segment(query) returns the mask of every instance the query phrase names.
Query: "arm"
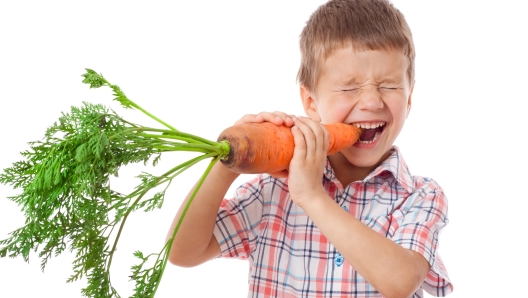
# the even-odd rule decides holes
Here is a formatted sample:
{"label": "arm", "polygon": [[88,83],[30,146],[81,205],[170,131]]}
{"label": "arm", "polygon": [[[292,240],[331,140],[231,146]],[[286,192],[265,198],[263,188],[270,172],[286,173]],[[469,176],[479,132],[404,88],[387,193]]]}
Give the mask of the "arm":
{"label": "arm", "polygon": [[325,162],[326,153],[328,145],[328,132],[318,123],[305,118],[295,119],[295,127],[291,129],[295,140],[295,153],[289,169],[289,188],[292,200],[304,210],[322,232],[350,264],[371,284],[386,297],[407,297],[416,291],[423,282],[429,270],[429,263],[418,253],[404,248],[369,228],[338,206],[325,192],[320,182],[320,174]]}
{"label": "arm", "polygon": [[386,297],[408,297],[418,289],[423,282],[429,270],[430,265],[423,256],[416,252],[402,247],[389,239],[371,229],[345,211],[326,195],[313,199],[313,202],[306,204],[301,207],[308,214],[315,224],[350,264],[371,284]]}
{"label": "arm", "polygon": [[[192,267],[203,263],[220,255],[220,247],[213,234],[217,213],[225,194],[238,175],[228,169],[220,163],[217,163],[211,170],[201,187],[188,210],[185,218],[181,225],[173,242],[169,256],[169,260],[172,264],[184,267]],[[186,197],[179,209],[169,229],[166,240],[169,240],[186,205],[196,185],[195,185]]]}
{"label": "arm", "polygon": [[[199,265],[220,255],[220,247],[213,233],[215,227],[217,215],[220,205],[228,189],[234,181],[239,175],[229,170],[222,163],[217,163],[211,170],[191,204],[173,242],[169,256],[169,260],[172,264],[184,267],[191,267]],[[267,121],[279,125],[293,126],[293,120],[284,113],[277,112],[271,113],[264,112],[257,115],[250,114],[246,115],[236,122],[235,124]],[[165,240],[169,240],[190,197],[196,186],[196,184],[189,192],[179,209],[172,223]],[[277,177],[285,176],[285,172],[271,173]]]}

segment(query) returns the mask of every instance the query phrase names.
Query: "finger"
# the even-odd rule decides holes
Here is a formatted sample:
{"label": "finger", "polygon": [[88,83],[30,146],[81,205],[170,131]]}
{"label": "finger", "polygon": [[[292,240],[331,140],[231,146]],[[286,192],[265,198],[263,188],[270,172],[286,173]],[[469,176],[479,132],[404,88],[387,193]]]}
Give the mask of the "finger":
{"label": "finger", "polygon": [[245,114],[242,118],[235,122],[235,125],[240,124],[249,123],[253,123],[270,122],[276,125],[284,125],[288,127],[293,126],[293,119],[292,115],[289,115],[283,112],[276,111],[274,112],[261,112],[257,114]]}
{"label": "finger", "polygon": [[257,114],[258,115],[252,114],[247,114],[245,115],[234,123],[234,125],[242,124],[247,123],[259,123],[264,121],[263,117],[261,115]]}
{"label": "finger", "polygon": [[271,113],[269,112],[262,112],[258,114],[262,116],[264,120],[264,121],[271,122],[277,125],[284,125],[288,127],[294,126],[293,125],[293,121],[289,115],[285,113],[277,111]]}
{"label": "finger", "polygon": [[307,140],[307,146],[309,151],[311,149],[314,154],[322,155],[326,156],[328,145],[328,132],[324,126],[320,123],[313,120],[309,118],[304,117],[300,119],[306,126],[310,132],[309,136],[305,131],[305,137]]}
{"label": "finger", "polygon": [[282,125],[282,120],[278,119],[276,119],[276,116],[269,112],[261,112],[256,115],[257,116],[263,120],[260,122],[271,122],[277,125]]}
{"label": "finger", "polygon": [[294,159],[292,159],[292,163],[296,158],[299,158],[303,160],[306,158],[307,151],[305,139],[303,133],[299,128],[297,125],[297,121],[295,121],[296,123],[291,129],[292,134],[294,139]]}
{"label": "finger", "polygon": [[282,119],[283,123],[282,124],[288,127],[290,127],[294,125],[294,121],[293,120],[294,116],[278,111],[274,111],[276,112],[273,112],[274,115]]}
{"label": "finger", "polygon": [[329,148],[330,136],[330,134],[326,128],[323,124],[320,124],[324,132],[324,141],[323,150],[326,157]]}
{"label": "finger", "polygon": [[315,146],[316,144],[316,149],[318,153],[326,153],[327,151],[329,138],[328,136],[328,132],[324,126],[320,123],[307,118],[305,122],[312,130],[315,136],[316,141]]}
{"label": "finger", "polygon": [[304,140],[305,154],[305,158],[314,154],[316,149],[316,138],[312,129],[307,123],[307,119],[304,117],[300,117],[295,119],[295,126],[299,129],[303,136]]}

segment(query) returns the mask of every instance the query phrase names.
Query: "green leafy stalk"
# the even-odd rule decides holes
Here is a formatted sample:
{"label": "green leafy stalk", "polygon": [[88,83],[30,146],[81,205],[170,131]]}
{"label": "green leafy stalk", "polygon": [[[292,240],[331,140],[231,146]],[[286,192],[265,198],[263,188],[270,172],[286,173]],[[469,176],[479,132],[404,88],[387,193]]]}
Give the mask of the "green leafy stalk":
{"label": "green leafy stalk", "polygon": [[[199,189],[215,163],[219,160],[219,156],[216,156],[210,163],[206,170],[200,179],[195,189],[188,200],[173,232],[170,239],[166,243],[163,249],[160,253],[152,254],[144,258],[142,252],[136,252],[135,256],[141,260],[141,264],[132,266],[133,274],[130,278],[136,280],[135,297],[154,297],[155,294],[158,288],[166,266],[174,238],[175,238],[183,220]],[[154,265],[151,268],[143,269],[143,265],[152,257],[156,257]]]}
{"label": "green leafy stalk", "polygon": [[[51,257],[58,255],[67,249],[74,253],[73,272],[66,282],[87,278],[87,286],[82,289],[83,296],[98,298],[120,297],[110,281],[110,267],[124,226],[131,212],[139,210],[150,211],[162,207],[165,193],[174,178],[193,165],[205,159],[213,158],[187,205],[171,238],[160,251],[146,256],[141,252],[135,252],[134,256],[140,259],[140,264],[132,266],[132,278],[135,282],[135,297],[154,297],[166,265],[172,242],[199,187],[215,162],[227,156],[230,148],[226,142],[215,142],[177,130],[128,99],[118,86],[110,84],[104,77],[87,68],[83,82],[94,88],[105,86],[110,87],[123,107],[137,109],[165,127],[159,128],[146,127],[124,120],[112,110],[100,104],[83,103],[82,107],[72,107],[70,113],[65,113],[47,129],[43,139],[29,143],[30,149],[21,153],[23,160],[14,163],[0,174],[0,182],[21,190],[19,194],[8,198],[20,206],[26,218],[25,225],[11,232],[9,238],[0,241],[0,257],[15,257],[22,256],[25,261],[29,261],[30,251],[38,252],[42,271]],[[178,165],[158,176],[147,173],[137,175],[141,182],[128,194],[122,194],[111,189],[110,178],[117,175],[120,168],[132,163],[158,164],[162,153],[179,151],[195,152],[200,155]],[[161,191],[155,191],[165,184]]]}
{"label": "green leafy stalk", "polygon": [[177,130],[168,124],[145,110],[138,105],[127,97],[122,91],[119,86],[110,84],[104,77],[93,70],[86,68],[87,73],[81,75],[85,78],[82,83],[90,84],[90,88],[98,88],[103,86],[107,86],[111,88],[114,92],[115,100],[120,102],[123,107],[128,108],[134,108],[139,110],[153,119],[158,122],[170,129],[170,130],[177,131]]}

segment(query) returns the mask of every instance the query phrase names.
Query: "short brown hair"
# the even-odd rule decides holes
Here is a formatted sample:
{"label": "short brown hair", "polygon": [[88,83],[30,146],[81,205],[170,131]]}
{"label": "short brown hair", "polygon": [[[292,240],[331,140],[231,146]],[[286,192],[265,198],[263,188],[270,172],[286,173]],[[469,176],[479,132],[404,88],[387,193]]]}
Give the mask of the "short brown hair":
{"label": "short brown hair", "polygon": [[378,50],[399,49],[403,50],[409,61],[407,73],[411,83],[414,79],[414,68],[415,50],[410,29],[402,13],[387,0],[330,0],[318,8],[310,17],[300,36],[301,64],[297,77],[298,82],[314,92],[317,81],[319,69],[322,63],[333,50],[350,45],[357,50]]}

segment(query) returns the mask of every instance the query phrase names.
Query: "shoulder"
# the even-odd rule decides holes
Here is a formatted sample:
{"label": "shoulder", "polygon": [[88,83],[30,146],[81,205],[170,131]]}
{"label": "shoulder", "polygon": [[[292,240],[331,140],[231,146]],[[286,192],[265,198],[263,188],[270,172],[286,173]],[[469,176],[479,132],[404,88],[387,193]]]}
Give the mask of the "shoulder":
{"label": "shoulder", "polygon": [[432,178],[423,176],[412,176],[412,187],[413,191],[432,192],[444,193],[444,191],[437,181]]}
{"label": "shoulder", "polygon": [[447,201],[444,190],[437,181],[430,177],[416,175],[412,175],[407,164],[404,160],[401,152],[397,146],[392,147],[393,153],[389,158],[389,165],[388,167],[398,181],[409,193],[411,198],[418,200],[433,200],[439,203],[447,205]]}
{"label": "shoulder", "polygon": [[437,181],[429,177],[419,176],[412,176],[412,191],[407,199],[405,204],[409,210],[413,210],[419,209],[432,216],[438,217],[442,221],[447,221],[448,203],[447,198],[442,188]]}

